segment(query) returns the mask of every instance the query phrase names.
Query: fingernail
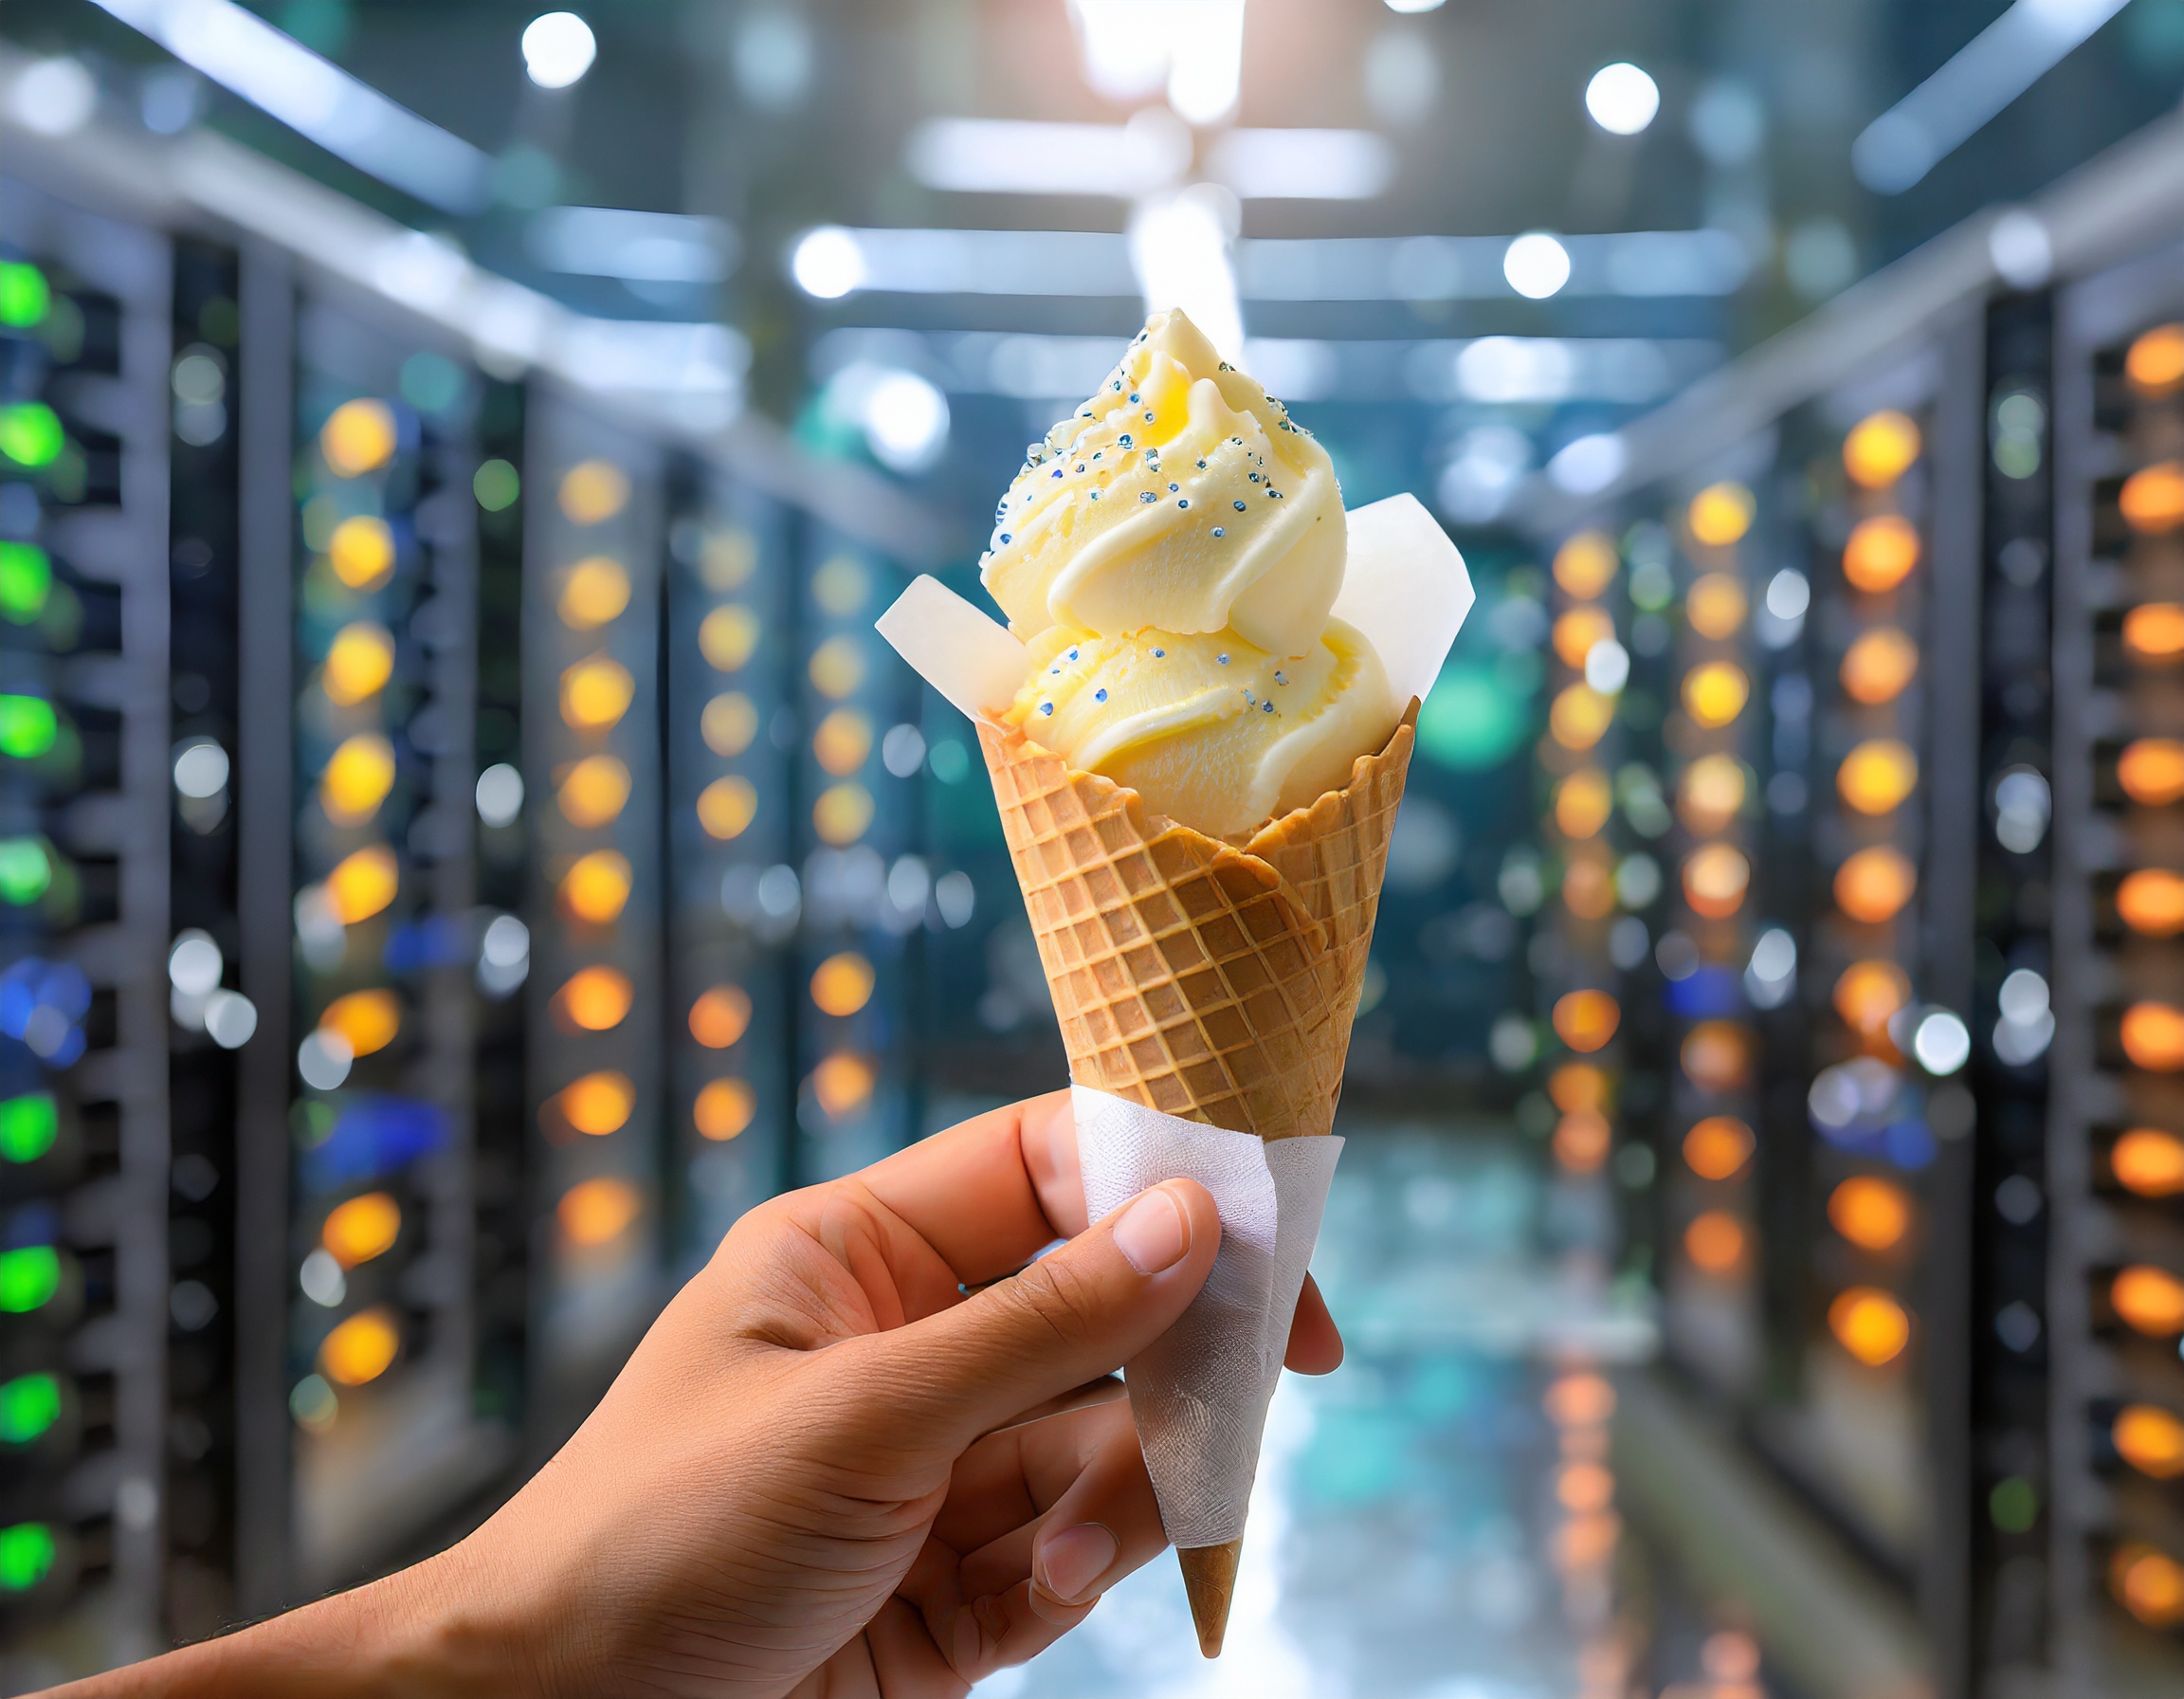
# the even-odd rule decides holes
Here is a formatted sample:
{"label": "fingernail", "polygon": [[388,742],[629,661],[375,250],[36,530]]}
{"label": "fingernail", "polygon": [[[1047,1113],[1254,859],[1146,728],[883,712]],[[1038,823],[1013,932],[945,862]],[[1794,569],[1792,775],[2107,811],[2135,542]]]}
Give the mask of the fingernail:
{"label": "fingernail", "polygon": [[1148,1276],[1172,1267],[1188,1253],[1190,1242],[1189,1224],[1179,1205],[1164,1188],[1156,1188],[1145,1193],[1130,1205],[1113,1229],[1114,1243],[1138,1273]]}
{"label": "fingernail", "polygon": [[1070,1527],[1048,1539],[1040,1553],[1041,1585],[1057,1599],[1069,1603],[1079,1602],[1115,1562],[1119,1547],[1114,1535],[1104,1526],[1095,1524]]}

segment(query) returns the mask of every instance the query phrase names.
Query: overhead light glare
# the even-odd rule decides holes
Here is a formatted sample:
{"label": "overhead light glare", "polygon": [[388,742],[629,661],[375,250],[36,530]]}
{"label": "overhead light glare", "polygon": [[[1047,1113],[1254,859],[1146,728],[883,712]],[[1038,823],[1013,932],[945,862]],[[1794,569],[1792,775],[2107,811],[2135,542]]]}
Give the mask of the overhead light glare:
{"label": "overhead light glare", "polygon": [[561,10],[544,13],[528,24],[520,39],[520,48],[530,80],[542,88],[558,89],[573,85],[586,74],[596,59],[596,40],[589,25],[574,12]]}
{"label": "overhead light glare", "polygon": [[1542,232],[1531,232],[1514,239],[1503,255],[1503,273],[1510,286],[1526,298],[1537,300],[1551,298],[1562,288],[1571,276],[1571,259],[1568,251],[1555,236]]}

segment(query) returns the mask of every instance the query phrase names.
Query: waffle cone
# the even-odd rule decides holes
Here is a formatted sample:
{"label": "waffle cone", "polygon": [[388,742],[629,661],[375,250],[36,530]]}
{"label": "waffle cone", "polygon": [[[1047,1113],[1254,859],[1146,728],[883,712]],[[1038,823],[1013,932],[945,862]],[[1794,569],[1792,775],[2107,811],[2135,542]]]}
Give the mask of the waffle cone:
{"label": "waffle cone", "polygon": [[1203,1656],[1210,1659],[1218,1657],[1222,1650],[1240,1562],[1242,1538],[1215,1546],[1181,1549],[1177,1553]]}
{"label": "waffle cone", "polygon": [[1073,1081],[1165,1113],[1270,1140],[1330,1133],[1366,965],[1390,841],[1412,748],[1413,706],[1382,751],[1356,759],[1347,786],[1269,823],[1239,848],[1148,812],[1136,792],[1078,769],[1016,730],[978,725],[1012,860],[1060,1022]]}

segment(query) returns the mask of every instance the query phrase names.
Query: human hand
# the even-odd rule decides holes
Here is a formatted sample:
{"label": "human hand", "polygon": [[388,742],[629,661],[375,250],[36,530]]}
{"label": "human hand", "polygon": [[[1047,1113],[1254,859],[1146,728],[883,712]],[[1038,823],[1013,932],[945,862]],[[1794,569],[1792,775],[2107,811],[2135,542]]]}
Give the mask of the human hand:
{"label": "human hand", "polygon": [[[1013,1417],[1114,1369],[1171,1325],[1207,1277],[1221,1235],[1212,1197],[1192,1180],[1170,1180],[1088,1229],[1066,1092],[981,1116],[852,1177],[779,1197],[750,1213],[663,1314],[577,1435],[482,1527],[452,1550],[388,1580],[147,1667],[146,1672],[227,1651],[206,1691],[383,1691],[795,1695],[799,1699],[955,1699],[991,1671],[1029,1658],[1086,1616],[1104,1590],[1162,1549],[1161,1523],[1125,1404],[1112,1402],[1017,1427]],[[1309,1281],[1289,1340],[1289,1367],[1323,1373],[1340,1361],[1340,1339]],[[108,1686],[90,1692],[195,1692],[194,1685]],[[1024,1267],[1059,1236],[1070,1242]]]}

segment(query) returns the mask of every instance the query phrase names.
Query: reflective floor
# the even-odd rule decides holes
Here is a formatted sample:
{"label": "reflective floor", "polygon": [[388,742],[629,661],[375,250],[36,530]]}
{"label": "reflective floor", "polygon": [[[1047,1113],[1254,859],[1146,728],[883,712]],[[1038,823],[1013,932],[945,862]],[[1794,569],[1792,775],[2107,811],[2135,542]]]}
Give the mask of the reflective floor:
{"label": "reflective floor", "polygon": [[1351,1126],[1315,1266],[1351,1345],[1344,1368],[1321,1381],[1286,1376],[1270,1415],[1226,1654],[1215,1664],[1200,1659],[1174,1561],[1166,1557],[1111,1593],[1079,1632],[1030,1665],[982,1683],[978,1699],[1079,1699],[1228,1694],[1263,1699],[1463,1699],[1786,1698],[1731,1612],[1702,1609],[1684,1596],[1670,1566],[1647,1553],[1617,1513],[1609,1450],[1617,1374],[1649,1355],[1654,1329],[1641,1303],[1605,1281],[1612,1213],[1605,1191],[1544,1181],[1539,1148],[1496,1127],[1461,1131]]}

